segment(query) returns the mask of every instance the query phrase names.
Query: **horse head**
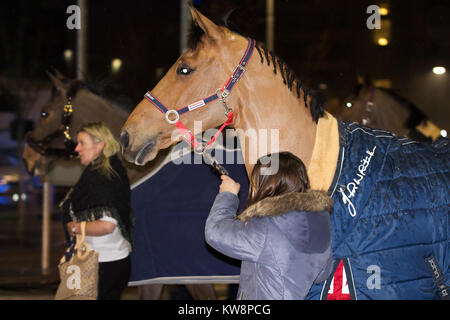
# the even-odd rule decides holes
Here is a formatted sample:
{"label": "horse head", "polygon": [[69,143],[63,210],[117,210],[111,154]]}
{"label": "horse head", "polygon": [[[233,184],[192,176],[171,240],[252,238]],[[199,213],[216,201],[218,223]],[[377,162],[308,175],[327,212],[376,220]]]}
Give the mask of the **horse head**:
{"label": "horse head", "polygon": [[406,136],[418,141],[427,142],[437,139],[439,136],[439,130],[434,123],[432,123],[424,113],[410,101],[399,95],[393,90],[374,86],[370,82],[363,78],[359,78],[358,85],[354,88],[353,93],[349,96],[335,113],[336,118],[345,122],[355,122],[362,125],[384,130],[391,132],[399,136]]}
{"label": "horse head", "polygon": [[367,115],[368,111],[366,110],[372,110],[372,106],[374,98],[375,93],[371,78],[368,75],[364,76],[358,73],[357,78],[357,83],[352,92],[349,96],[345,98],[343,103],[335,110],[334,114],[336,117],[338,119],[345,122],[355,122],[360,124],[367,125],[368,123]]}
{"label": "horse head", "polygon": [[[26,137],[27,144],[24,151],[23,158],[25,166],[30,174],[43,174],[47,172],[48,166],[56,157],[68,157],[74,154],[73,145],[75,143],[68,144],[68,137],[63,133],[66,131],[67,135],[74,134],[73,130],[65,131],[72,123],[71,114],[64,111],[65,107],[69,102],[68,97],[75,97],[82,85],[81,81],[75,80],[65,84],[62,77],[48,73],[53,86],[51,96],[41,109],[40,117],[33,131],[29,132]],[[64,120],[65,115],[69,117]]]}
{"label": "horse head", "polygon": [[[313,90],[306,88],[289,67],[262,44],[256,44],[254,40],[235,33],[223,26],[217,25],[193,8],[190,9],[195,27],[190,48],[184,52],[151,92],[147,92],[123,126],[120,139],[125,160],[141,165],[154,158],[158,150],[168,147],[181,139],[196,127],[194,122],[201,120],[201,132],[229,122],[230,108],[233,112],[233,125],[239,140],[248,173],[257,159],[266,154],[281,151],[291,151],[308,164],[311,159],[318,119],[325,114],[324,97]],[[254,146],[260,149],[254,151]]]}
{"label": "horse head", "polygon": [[27,144],[26,151],[23,156],[27,170],[32,174],[45,173],[47,170],[47,166],[51,164],[54,159],[69,158],[75,155],[74,149],[77,131],[82,124],[87,122],[102,121],[109,127],[117,139],[118,137],[120,128],[127,116],[127,112],[117,107],[113,107],[112,103],[87,89],[82,81],[76,80],[65,81],[62,77],[49,74],[53,86],[51,96],[41,109],[40,117],[33,131],[29,132],[26,138]]}
{"label": "horse head", "polygon": [[[225,27],[217,25],[192,7],[191,12],[196,28],[192,36],[193,40],[189,49],[183,53],[151,92],[152,95],[170,109],[177,109],[194,103],[216,93],[225,83],[247,48],[247,39],[229,30]],[[123,125],[120,140],[125,158],[129,161],[141,165],[153,159],[159,150],[166,148],[182,139],[181,134],[168,121],[164,121],[164,114],[147,99],[143,99],[137,106]],[[201,120],[203,129],[214,128],[226,121],[224,105],[218,99],[195,110],[181,115],[180,119],[186,127],[193,132],[194,121]],[[171,120],[178,115],[174,112],[170,112],[167,119]],[[227,101],[236,101],[237,95],[231,94]],[[240,110],[234,109],[234,115],[238,114]]]}

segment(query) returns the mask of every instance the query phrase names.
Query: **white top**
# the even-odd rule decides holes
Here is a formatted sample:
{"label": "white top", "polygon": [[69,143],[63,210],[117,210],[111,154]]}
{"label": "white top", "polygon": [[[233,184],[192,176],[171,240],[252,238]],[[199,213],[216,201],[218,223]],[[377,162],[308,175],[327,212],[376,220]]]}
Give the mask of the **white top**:
{"label": "white top", "polygon": [[99,254],[99,262],[107,262],[114,261],[126,258],[131,251],[128,243],[122,235],[117,225],[117,220],[111,217],[105,216],[98,220],[114,223],[116,226],[112,233],[101,236],[86,236],[85,240],[91,250],[96,250]]}

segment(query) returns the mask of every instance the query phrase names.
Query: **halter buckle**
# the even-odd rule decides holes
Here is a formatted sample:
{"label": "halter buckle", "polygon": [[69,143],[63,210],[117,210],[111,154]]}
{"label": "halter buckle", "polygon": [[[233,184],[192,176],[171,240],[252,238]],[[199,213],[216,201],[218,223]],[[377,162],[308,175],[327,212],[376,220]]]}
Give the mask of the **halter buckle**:
{"label": "halter buckle", "polygon": [[[240,64],[238,64],[234,70],[231,77],[236,81],[240,79],[240,78],[246,71],[245,67]],[[235,74],[238,69],[240,69],[242,71],[240,75],[237,77],[236,78]]]}

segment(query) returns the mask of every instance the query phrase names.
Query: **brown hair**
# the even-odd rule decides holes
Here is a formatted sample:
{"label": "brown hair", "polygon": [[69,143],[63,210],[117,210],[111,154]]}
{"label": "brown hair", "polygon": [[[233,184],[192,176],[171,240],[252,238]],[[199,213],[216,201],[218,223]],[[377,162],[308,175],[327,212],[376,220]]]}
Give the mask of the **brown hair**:
{"label": "brown hair", "polygon": [[[308,175],[304,163],[296,156],[289,152],[281,152],[268,155],[260,158],[255,165],[250,176],[250,189],[247,202],[247,207],[265,198],[279,195],[290,192],[303,192],[310,188]],[[277,168],[274,164],[278,164]]]}

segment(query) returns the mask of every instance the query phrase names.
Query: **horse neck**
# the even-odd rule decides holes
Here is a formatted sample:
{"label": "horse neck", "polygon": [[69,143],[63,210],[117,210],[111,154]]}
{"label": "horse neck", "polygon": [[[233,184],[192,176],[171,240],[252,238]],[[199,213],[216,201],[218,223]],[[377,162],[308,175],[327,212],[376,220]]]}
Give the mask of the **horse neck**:
{"label": "horse neck", "polygon": [[[308,168],[314,147],[317,125],[313,120],[308,108],[304,107],[303,90],[299,100],[295,92],[291,92],[283,82],[280,75],[274,76],[271,67],[266,67],[254,59],[245,75],[244,80],[235,87],[241,92],[229,94],[231,98],[235,94],[238,113],[235,121],[235,125],[242,149],[247,172],[250,173],[256,160],[251,155],[251,146],[245,142],[245,135],[252,131],[256,131],[258,138],[258,157],[271,152],[289,151],[301,159]],[[264,145],[268,146],[266,150],[260,147]],[[269,138],[264,141],[265,137],[274,137],[274,139]]]}
{"label": "horse neck", "polygon": [[81,125],[88,122],[95,122],[100,121],[106,124],[117,139],[119,136],[121,126],[128,116],[126,112],[120,109],[105,99],[87,90],[81,89],[73,102],[73,107],[74,111],[73,116],[73,121],[71,127],[74,135]]}
{"label": "horse neck", "polygon": [[402,106],[401,106],[399,102],[395,100],[387,94],[376,88],[374,95],[373,103],[374,101],[373,112],[370,126],[393,132],[397,135],[403,136],[408,134],[409,129],[405,127],[406,120],[409,115],[408,110]]}

